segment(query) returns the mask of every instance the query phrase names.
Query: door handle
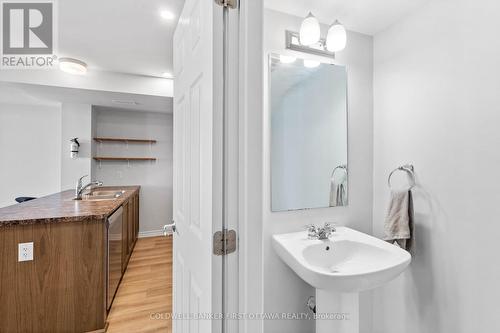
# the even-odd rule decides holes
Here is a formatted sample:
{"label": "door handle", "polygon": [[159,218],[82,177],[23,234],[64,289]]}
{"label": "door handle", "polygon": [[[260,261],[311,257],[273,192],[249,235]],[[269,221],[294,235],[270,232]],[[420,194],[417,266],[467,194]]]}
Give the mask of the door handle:
{"label": "door handle", "polygon": [[164,236],[173,235],[174,233],[174,232],[178,235],[179,235],[178,228],[177,230],[176,224],[174,220],[172,220],[172,222],[173,223],[164,225],[163,230],[163,232]]}

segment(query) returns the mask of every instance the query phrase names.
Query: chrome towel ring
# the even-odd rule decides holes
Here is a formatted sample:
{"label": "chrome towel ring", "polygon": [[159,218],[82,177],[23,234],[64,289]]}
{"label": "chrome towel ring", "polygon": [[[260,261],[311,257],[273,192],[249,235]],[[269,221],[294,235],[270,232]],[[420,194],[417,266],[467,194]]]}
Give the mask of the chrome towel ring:
{"label": "chrome towel ring", "polygon": [[340,165],[334,168],[331,174],[331,177],[330,178],[332,179],[336,171],[340,169],[344,171],[347,176],[347,165],[345,164],[341,165]]}
{"label": "chrome towel ring", "polygon": [[388,185],[390,189],[392,189],[391,180],[392,175],[397,171],[405,171],[409,176],[409,186],[408,190],[411,190],[416,184],[416,179],[414,170],[414,166],[410,164],[406,164],[401,166],[400,166],[395,169],[391,171],[388,177]]}

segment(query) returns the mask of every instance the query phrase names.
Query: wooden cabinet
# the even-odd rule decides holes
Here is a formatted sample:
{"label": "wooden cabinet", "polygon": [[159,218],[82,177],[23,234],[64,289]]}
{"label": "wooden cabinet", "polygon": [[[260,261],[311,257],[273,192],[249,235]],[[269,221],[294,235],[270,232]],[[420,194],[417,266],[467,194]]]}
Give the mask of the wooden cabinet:
{"label": "wooden cabinet", "polygon": [[123,254],[122,261],[122,270],[124,273],[129,260],[138,237],[139,225],[139,195],[138,193],[131,196],[128,201],[123,204],[123,218],[122,241]]}
{"label": "wooden cabinet", "polygon": [[[11,333],[30,332],[77,333],[95,331],[105,328],[106,312],[106,271],[104,261],[106,257],[106,224],[104,219],[91,219],[74,222],[37,223],[0,227],[0,332]],[[18,262],[18,243],[34,242],[34,261]]]}
{"label": "wooden cabinet", "polygon": [[[108,250],[109,232],[107,218],[122,204],[122,274],[126,268],[138,235],[139,225],[139,187],[125,187],[125,196],[111,206],[111,201],[73,201],[74,191],[66,191],[39,199],[20,205],[0,209],[0,332],[16,333],[23,332],[78,333],[85,332],[103,332],[106,326],[107,310]],[[18,262],[18,243],[32,242],[34,247],[34,257],[32,261]],[[120,243],[117,233],[113,233],[113,240],[118,242],[118,251]],[[12,208],[18,218],[12,221]],[[102,190],[112,190],[121,188],[106,187]],[[120,259],[117,253],[118,272],[120,267]]]}
{"label": "wooden cabinet", "polygon": [[135,241],[137,240],[139,232],[139,195],[138,193],[135,197],[135,202],[134,200],[135,208],[135,214],[134,233]]}
{"label": "wooden cabinet", "polygon": [[122,219],[123,217],[122,226],[122,273],[124,273],[125,272],[129,257],[128,240],[128,226],[129,206],[129,201],[127,201],[122,204],[123,212]]}
{"label": "wooden cabinet", "polygon": [[135,243],[134,228],[135,230],[135,196],[134,196],[130,199],[129,203],[128,218],[128,227],[127,242],[128,250],[129,254],[131,254]]}

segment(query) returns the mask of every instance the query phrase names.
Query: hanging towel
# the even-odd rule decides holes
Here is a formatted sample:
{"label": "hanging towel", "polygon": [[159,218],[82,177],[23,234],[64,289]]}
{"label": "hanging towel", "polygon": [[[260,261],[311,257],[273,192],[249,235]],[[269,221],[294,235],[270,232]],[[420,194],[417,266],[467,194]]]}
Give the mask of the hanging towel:
{"label": "hanging towel", "polygon": [[385,235],[384,240],[397,245],[410,252],[413,250],[414,245],[413,206],[411,190],[406,190],[402,191],[391,191],[391,197],[385,223]]}
{"label": "hanging towel", "polygon": [[335,180],[335,177],[331,177],[330,182],[330,198],[329,203],[330,207],[345,206],[347,205],[347,191],[346,189],[347,185],[346,183],[347,177],[341,177],[340,181]]}

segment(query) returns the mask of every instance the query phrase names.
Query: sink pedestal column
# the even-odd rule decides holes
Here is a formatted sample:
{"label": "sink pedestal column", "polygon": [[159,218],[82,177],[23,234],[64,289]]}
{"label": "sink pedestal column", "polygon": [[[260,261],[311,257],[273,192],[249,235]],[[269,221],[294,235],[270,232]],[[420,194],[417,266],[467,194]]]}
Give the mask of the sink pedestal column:
{"label": "sink pedestal column", "polygon": [[359,293],[340,293],[331,291],[316,289],[316,333],[359,333]]}

